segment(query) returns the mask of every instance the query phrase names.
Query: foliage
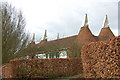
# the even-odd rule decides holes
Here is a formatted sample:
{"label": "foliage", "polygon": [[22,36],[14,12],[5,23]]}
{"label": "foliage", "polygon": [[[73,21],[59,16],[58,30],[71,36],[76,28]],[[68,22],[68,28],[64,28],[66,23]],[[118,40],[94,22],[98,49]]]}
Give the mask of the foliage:
{"label": "foliage", "polygon": [[2,5],[2,9],[0,10],[2,14],[2,59],[3,63],[5,63],[9,61],[9,60],[14,58],[13,56],[18,52],[25,48],[29,39],[28,34],[26,34],[25,29],[25,24],[26,26],[25,19],[21,11],[17,11],[14,6],[13,8],[12,5],[7,3],[8,2],[3,2]]}
{"label": "foliage", "polygon": [[79,58],[64,58],[66,59],[60,58],[56,58],[52,59],[21,59],[11,60],[10,62],[12,65],[13,66],[12,71],[15,74],[13,75],[15,79],[16,78],[27,77],[33,78],[37,78],[35,77],[42,78],[55,78],[63,76],[71,76],[82,73],[82,66],[81,59]]}

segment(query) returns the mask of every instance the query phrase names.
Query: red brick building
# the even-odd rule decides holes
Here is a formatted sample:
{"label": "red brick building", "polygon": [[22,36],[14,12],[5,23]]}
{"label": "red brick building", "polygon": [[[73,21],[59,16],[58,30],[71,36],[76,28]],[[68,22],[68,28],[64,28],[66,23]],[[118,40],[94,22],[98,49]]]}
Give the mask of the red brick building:
{"label": "red brick building", "polygon": [[31,45],[39,47],[43,47],[48,46],[52,49],[53,47],[51,46],[54,46],[54,48],[57,47],[61,48],[65,48],[65,49],[70,47],[72,44],[76,43],[77,45],[82,47],[84,44],[87,44],[91,42],[94,42],[107,40],[113,37],[115,37],[109,26],[109,24],[108,19],[106,14],[105,19],[103,27],[100,32],[98,36],[96,36],[93,34],[92,33],[90,29],[89,28],[87,15],[86,13],[84,23],[83,28],[82,26],[78,34],[79,35],[69,36],[71,37],[61,38],[59,40],[59,33],[58,35],[58,39],[49,41],[47,41],[47,33],[46,29],[45,32],[43,40],[41,40],[41,42],[37,44],[35,44],[34,39],[35,39],[34,35],[31,43]]}

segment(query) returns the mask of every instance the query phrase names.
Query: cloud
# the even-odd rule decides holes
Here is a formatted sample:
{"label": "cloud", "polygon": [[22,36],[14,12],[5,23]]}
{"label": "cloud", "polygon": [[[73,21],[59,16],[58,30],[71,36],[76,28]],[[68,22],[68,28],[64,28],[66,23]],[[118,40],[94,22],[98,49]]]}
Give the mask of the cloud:
{"label": "cloud", "polygon": [[98,35],[102,27],[104,17],[107,13],[110,24],[110,27],[116,36],[117,34],[116,32],[118,28],[118,0],[98,0],[100,1],[92,0],[55,0],[7,0],[10,2],[18,8],[22,9],[27,21],[27,27],[31,32],[36,34],[36,41],[39,41],[41,37],[43,37],[45,28],[48,32],[48,38],[49,40],[54,39],[56,39],[57,33],[61,33],[60,34],[61,39],[64,35],[64,37],[68,36],[77,35],[83,22],[84,16],[86,12],[88,14],[89,26],[93,34]]}

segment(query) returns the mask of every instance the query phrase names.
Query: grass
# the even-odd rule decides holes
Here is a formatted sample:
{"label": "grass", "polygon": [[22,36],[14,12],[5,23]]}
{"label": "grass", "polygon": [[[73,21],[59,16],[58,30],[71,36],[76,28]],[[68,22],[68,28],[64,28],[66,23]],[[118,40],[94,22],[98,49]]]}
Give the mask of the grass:
{"label": "grass", "polygon": [[83,73],[72,76],[66,76],[56,77],[60,79],[64,79],[75,78],[83,78],[83,74],[81,74]]}

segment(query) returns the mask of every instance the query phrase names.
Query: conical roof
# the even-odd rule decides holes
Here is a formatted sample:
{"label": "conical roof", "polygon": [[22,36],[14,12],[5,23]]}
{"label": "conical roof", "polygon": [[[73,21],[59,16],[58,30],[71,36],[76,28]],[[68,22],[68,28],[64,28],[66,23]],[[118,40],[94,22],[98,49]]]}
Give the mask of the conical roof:
{"label": "conical roof", "polygon": [[109,39],[113,37],[115,37],[113,33],[109,27],[105,27],[103,28],[102,28],[98,37],[99,37],[99,41],[101,41]]}
{"label": "conical roof", "polygon": [[81,45],[86,44],[90,42],[97,41],[95,36],[93,35],[88,26],[88,18],[86,13],[85,18],[85,19],[83,27],[82,26],[78,35],[77,42],[80,46]]}
{"label": "conical roof", "polygon": [[94,42],[97,41],[96,38],[92,33],[89,28],[90,27],[81,27],[80,31],[78,35],[77,41],[79,45],[81,45],[86,44],[90,42]]}
{"label": "conical roof", "polygon": [[103,28],[102,28],[98,37],[99,37],[99,41],[101,41],[109,39],[113,37],[115,37],[113,33],[109,27],[109,24],[108,19],[106,14],[105,18]]}

